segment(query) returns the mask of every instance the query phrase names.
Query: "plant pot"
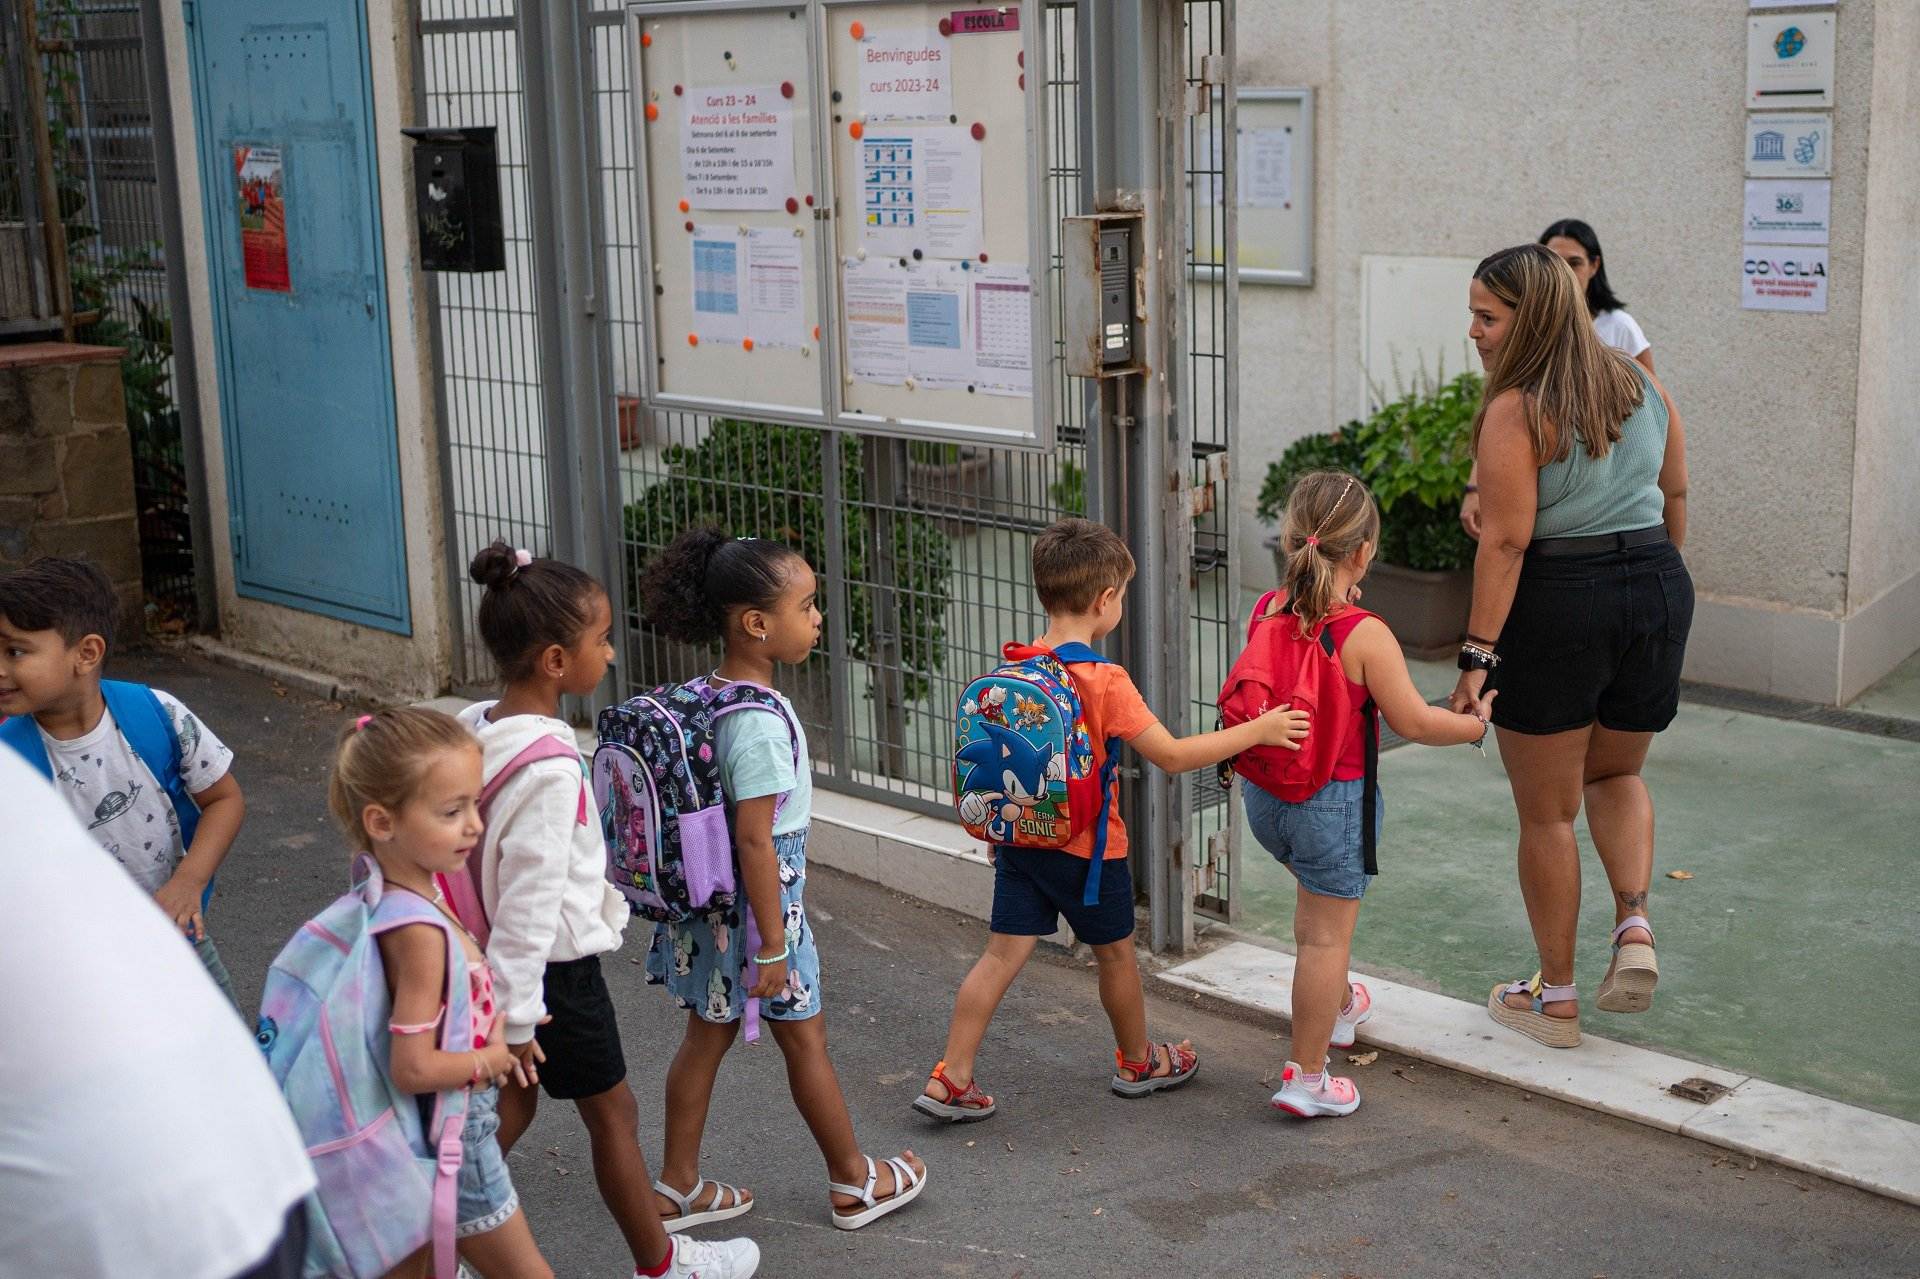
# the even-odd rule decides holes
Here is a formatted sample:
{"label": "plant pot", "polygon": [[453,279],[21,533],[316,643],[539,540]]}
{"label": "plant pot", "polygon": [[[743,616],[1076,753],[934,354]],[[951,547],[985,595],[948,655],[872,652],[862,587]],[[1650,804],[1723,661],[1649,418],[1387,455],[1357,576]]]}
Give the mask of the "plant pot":
{"label": "plant pot", "polygon": [[983,511],[991,500],[993,487],[993,458],[984,451],[963,447],[959,458],[951,462],[908,462],[908,483],[910,503],[928,511],[950,535],[964,533],[977,521],[969,514]]}
{"label": "plant pot", "polygon": [[[1472,599],[1472,570],[1423,571],[1377,561],[1370,568],[1364,585],[1363,606],[1383,618],[1411,660],[1434,660],[1452,655],[1465,635]],[[1276,536],[1264,540],[1274,559],[1277,580],[1284,580],[1285,561]]]}
{"label": "plant pot", "polygon": [[616,397],[619,447],[623,451],[629,451],[641,447],[646,441],[642,432],[640,399],[636,396],[621,394]]}

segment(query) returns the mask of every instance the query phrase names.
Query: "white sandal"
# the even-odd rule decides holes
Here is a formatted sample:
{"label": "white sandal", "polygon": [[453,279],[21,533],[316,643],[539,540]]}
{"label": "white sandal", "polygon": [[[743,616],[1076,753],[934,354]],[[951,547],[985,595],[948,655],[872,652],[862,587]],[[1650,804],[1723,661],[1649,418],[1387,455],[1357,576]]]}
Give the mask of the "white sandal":
{"label": "white sandal", "polygon": [[[662,1181],[655,1180],[652,1187],[655,1191],[675,1204],[678,1214],[670,1218],[662,1218],[663,1225],[673,1232],[736,1218],[752,1210],[755,1201],[750,1199],[738,1188],[723,1182],[711,1182],[699,1177],[690,1192],[684,1195]],[[709,1184],[714,1188],[713,1204],[705,1210],[696,1211],[693,1207]]]}
{"label": "white sandal", "polygon": [[884,1161],[894,1170],[896,1192],[885,1200],[876,1201],[873,1193],[877,1183],[877,1168],[872,1157],[866,1157],[867,1176],[863,1187],[830,1182],[830,1191],[851,1196],[860,1200],[864,1207],[856,1212],[844,1213],[836,1207],[832,1210],[833,1226],[843,1230],[856,1230],[904,1206],[918,1196],[925,1187],[929,1178],[927,1170],[916,1174],[911,1165],[899,1157],[891,1157]]}

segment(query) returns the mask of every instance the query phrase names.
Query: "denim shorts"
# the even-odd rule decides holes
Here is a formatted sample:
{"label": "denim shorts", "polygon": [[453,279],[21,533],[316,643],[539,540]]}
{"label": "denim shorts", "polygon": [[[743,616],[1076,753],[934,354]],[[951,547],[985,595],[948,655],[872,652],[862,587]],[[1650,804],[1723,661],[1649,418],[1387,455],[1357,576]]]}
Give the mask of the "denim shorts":
{"label": "denim shorts", "polygon": [[[1289,803],[1250,783],[1243,788],[1248,827],[1258,842],[1295,876],[1301,887],[1315,895],[1352,899],[1362,898],[1372,877],[1364,872],[1362,806],[1363,780],[1331,781],[1306,802]],[[1384,831],[1384,790],[1375,787],[1376,845]]]}
{"label": "denim shorts", "polygon": [[499,1126],[497,1111],[499,1089],[493,1086],[470,1092],[462,1134],[463,1155],[458,1180],[456,1236],[464,1238],[487,1233],[505,1224],[519,1208],[519,1200],[496,1136]]}
{"label": "denim shorts", "polygon": [[1135,929],[1134,892],[1128,861],[1121,856],[1103,862],[1097,905],[1082,904],[1090,860],[1061,850],[1000,847],[996,853],[990,932],[1013,936],[1046,936],[1055,932],[1063,915],[1076,938],[1090,945],[1104,945],[1131,937]]}

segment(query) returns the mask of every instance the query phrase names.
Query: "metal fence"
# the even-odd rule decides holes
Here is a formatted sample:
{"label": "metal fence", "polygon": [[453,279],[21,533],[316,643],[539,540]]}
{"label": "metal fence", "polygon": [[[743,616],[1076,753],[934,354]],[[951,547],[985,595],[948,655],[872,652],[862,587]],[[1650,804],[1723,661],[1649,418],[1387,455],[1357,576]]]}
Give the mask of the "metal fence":
{"label": "metal fence", "polygon": [[189,471],[182,441],[181,411],[175,400],[174,317],[169,298],[162,176],[158,170],[141,10],[138,0],[38,0],[36,24],[58,216],[64,230],[76,341],[122,348],[128,426],[131,438],[145,592],[153,621],[164,629],[186,628],[197,614]]}
{"label": "metal fence", "polygon": [[[1048,453],[931,443],[643,410],[637,396],[649,291],[642,278],[623,5],[597,0],[577,20],[577,48],[538,48],[554,25],[517,18],[513,0],[422,0],[416,78],[421,125],[494,125],[499,131],[508,268],[486,276],[436,276],[433,310],[441,418],[463,681],[483,685],[492,673],[467,624],[478,601],[465,580],[466,559],[497,535],[544,553],[577,555],[596,541],[568,523],[604,519],[596,567],[621,606],[617,694],[710,669],[718,654],[673,643],[646,627],[631,586],[639,568],[689,522],[712,519],[734,534],[777,538],[801,547],[819,573],[827,625],[822,653],[782,681],[807,731],[822,784],[936,815],[950,813],[951,714],[962,686],[997,660],[1002,642],[1034,637],[1045,625],[1029,579],[1031,541],[1048,523],[1089,506],[1088,391],[1070,379],[1060,389],[1056,447]],[[554,421],[554,350],[544,312],[565,310],[551,273],[569,268],[535,252],[555,228],[536,223],[549,172],[527,144],[547,129],[585,138],[589,269],[598,396],[569,422]],[[1209,726],[1234,619],[1225,481],[1197,527],[1189,639],[1195,664],[1192,702],[1159,708],[1175,733]],[[1074,3],[1048,4],[1048,123],[1046,204],[1054,223],[1092,205],[1082,161],[1081,79]],[[1189,316],[1195,484],[1219,478],[1231,431],[1231,320],[1225,296],[1211,296]],[[1232,877],[1224,793],[1202,783],[1191,798],[1190,847],[1207,851],[1195,887],[1202,910],[1228,911]],[[1187,0],[1190,63],[1226,50],[1228,0]],[[542,119],[568,91],[547,82],[577,74],[577,119]],[[581,465],[574,499],[562,500],[563,460]],[[1219,130],[1220,120],[1198,116],[1195,128]],[[1057,241],[1048,269],[1062,270]]]}

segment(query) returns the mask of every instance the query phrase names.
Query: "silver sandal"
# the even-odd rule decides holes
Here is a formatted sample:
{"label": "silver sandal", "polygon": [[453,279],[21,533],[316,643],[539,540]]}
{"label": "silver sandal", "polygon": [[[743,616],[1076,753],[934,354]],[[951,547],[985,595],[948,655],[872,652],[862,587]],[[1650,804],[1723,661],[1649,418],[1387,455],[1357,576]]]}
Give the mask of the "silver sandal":
{"label": "silver sandal", "polygon": [[864,1205],[860,1211],[844,1213],[836,1207],[832,1211],[833,1225],[840,1230],[856,1230],[910,1203],[924,1190],[931,1174],[926,1170],[916,1174],[911,1165],[899,1157],[890,1157],[884,1161],[894,1171],[895,1193],[883,1200],[876,1200],[874,1193],[878,1178],[877,1168],[872,1157],[866,1157],[867,1172],[864,1187],[829,1182],[830,1191],[856,1197]]}
{"label": "silver sandal", "polygon": [[[662,1219],[663,1225],[673,1232],[736,1218],[752,1210],[755,1201],[746,1197],[740,1189],[724,1182],[711,1182],[699,1177],[690,1192],[683,1195],[659,1179],[653,1182],[653,1190],[674,1203],[678,1211],[676,1216]],[[693,1206],[701,1197],[703,1190],[710,1185],[715,1189],[712,1204],[708,1209],[696,1211]]]}

